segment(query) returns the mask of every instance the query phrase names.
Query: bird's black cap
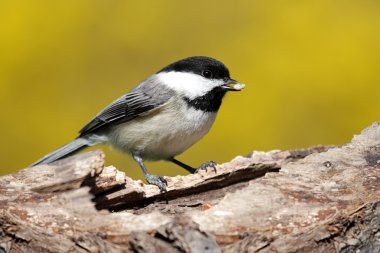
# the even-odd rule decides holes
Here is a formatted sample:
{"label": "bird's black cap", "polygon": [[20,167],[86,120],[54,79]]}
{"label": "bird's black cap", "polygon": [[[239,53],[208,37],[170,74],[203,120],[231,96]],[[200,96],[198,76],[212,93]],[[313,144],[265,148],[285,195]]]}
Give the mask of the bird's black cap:
{"label": "bird's black cap", "polygon": [[183,72],[187,72],[197,74],[205,77],[211,79],[219,79],[230,78],[229,70],[223,63],[215,59],[209,57],[203,56],[195,56],[180,60],[169,65],[164,68],[157,73],[174,71]]}

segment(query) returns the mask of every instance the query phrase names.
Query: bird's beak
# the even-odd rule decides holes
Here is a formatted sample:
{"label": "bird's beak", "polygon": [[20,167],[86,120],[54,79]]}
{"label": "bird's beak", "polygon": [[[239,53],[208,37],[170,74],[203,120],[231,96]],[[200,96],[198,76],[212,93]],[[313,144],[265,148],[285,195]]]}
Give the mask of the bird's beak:
{"label": "bird's beak", "polygon": [[238,91],[242,90],[245,86],[244,84],[238,82],[238,81],[231,79],[227,80],[221,87],[223,90],[230,91]]}

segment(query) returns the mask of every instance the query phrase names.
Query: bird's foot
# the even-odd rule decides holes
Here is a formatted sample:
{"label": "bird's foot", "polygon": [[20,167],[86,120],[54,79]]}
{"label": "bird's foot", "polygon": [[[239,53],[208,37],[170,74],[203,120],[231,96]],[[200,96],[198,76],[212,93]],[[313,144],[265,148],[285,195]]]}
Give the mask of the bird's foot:
{"label": "bird's foot", "polygon": [[209,168],[212,168],[216,174],[217,170],[216,167],[217,165],[218,164],[213,161],[208,161],[204,163],[200,166],[199,167],[199,168],[195,170],[195,173],[197,173],[201,170],[205,170],[207,172],[208,167]]}
{"label": "bird's foot", "polygon": [[150,174],[146,174],[145,177],[148,183],[154,185],[155,185],[159,188],[161,193],[168,191],[166,189],[167,182],[165,178],[161,176]]}

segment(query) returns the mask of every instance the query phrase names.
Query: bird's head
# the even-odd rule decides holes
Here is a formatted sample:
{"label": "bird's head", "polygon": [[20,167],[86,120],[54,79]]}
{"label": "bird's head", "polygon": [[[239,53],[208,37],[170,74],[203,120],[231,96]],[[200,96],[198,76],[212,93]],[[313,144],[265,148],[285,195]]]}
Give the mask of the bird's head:
{"label": "bird's head", "polygon": [[190,99],[195,99],[211,92],[222,93],[229,91],[240,91],[246,86],[231,78],[228,68],[221,62],[213,58],[202,56],[196,56],[183,59],[173,63],[167,66],[158,72],[156,74],[161,83]]}

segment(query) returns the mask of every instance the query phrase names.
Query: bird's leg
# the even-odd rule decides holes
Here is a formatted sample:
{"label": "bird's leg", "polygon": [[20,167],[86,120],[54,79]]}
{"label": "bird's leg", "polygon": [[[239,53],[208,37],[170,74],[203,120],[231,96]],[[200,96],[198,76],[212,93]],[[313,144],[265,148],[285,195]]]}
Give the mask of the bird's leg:
{"label": "bird's leg", "polygon": [[166,188],[167,182],[162,176],[154,175],[149,173],[143,162],[143,160],[138,154],[134,153],[133,156],[134,160],[139,164],[141,168],[148,183],[154,185],[158,186],[161,192],[166,192]]}
{"label": "bird's leg", "polygon": [[168,160],[183,168],[192,174],[196,173],[197,171],[198,170],[194,168],[177,160],[174,158],[170,158],[172,159]]}
{"label": "bird's leg", "polygon": [[191,173],[193,174],[199,172],[201,170],[206,170],[207,172],[207,168],[211,167],[212,168],[213,168],[216,173],[216,166],[217,164],[213,161],[209,161],[205,163],[204,163],[197,169],[194,168],[175,159],[176,158],[172,158],[168,160],[170,161],[185,169]]}

